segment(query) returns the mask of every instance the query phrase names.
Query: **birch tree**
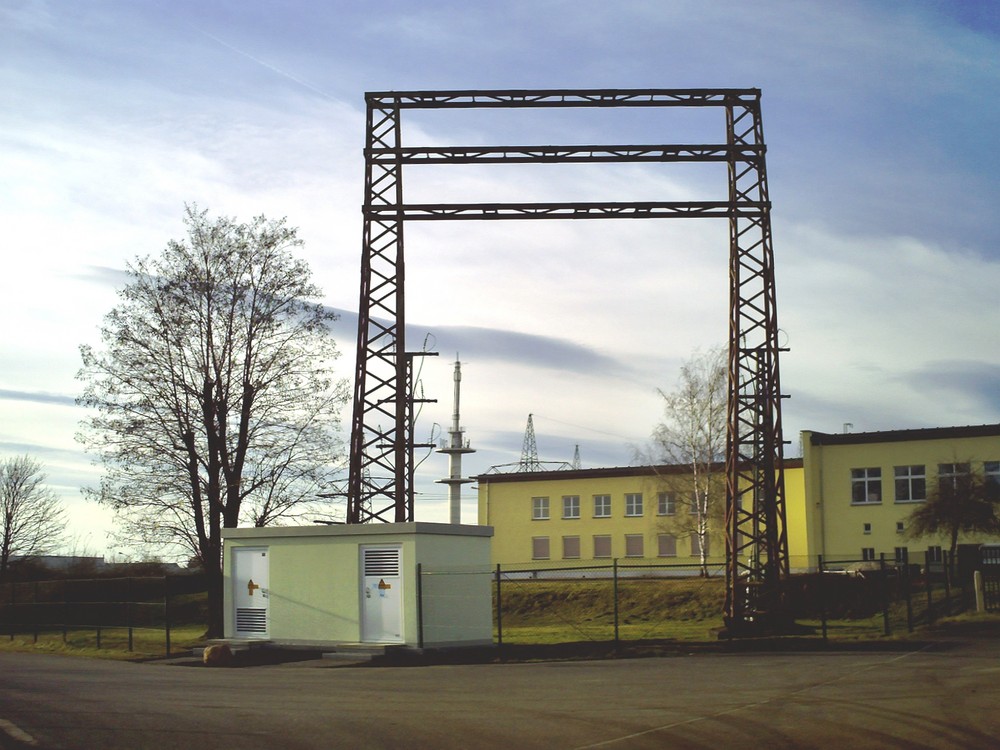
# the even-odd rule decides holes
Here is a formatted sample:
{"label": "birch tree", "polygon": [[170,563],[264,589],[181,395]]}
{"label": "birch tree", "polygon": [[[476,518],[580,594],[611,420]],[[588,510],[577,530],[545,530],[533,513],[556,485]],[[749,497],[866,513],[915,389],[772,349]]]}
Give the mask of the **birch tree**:
{"label": "birch tree", "polygon": [[694,539],[702,574],[708,575],[709,539],[724,524],[725,506],[725,480],[723,464],[726,444],[727,376],[726,353],[724,349],[716,349],[703,353],[697,353],[681,366],[676,389],[670,392],[660,391],[664,405],[663,421],[653,431],[653,457],[660,463],[686,467],[687,471],[680,474],[660,477],[660,484],[677,498],[675,513],[662,521],[665,528],[680,537]]}

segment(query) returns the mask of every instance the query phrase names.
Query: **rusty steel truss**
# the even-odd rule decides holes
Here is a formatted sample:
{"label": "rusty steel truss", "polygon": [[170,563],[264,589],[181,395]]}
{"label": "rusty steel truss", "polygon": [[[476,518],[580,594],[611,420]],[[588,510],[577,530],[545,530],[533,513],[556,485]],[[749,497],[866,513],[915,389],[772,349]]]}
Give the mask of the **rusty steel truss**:
{"label": "rusty steel truss", "polygon": [[[729,378],[726,517],[727,579],[726,622],[732,631],[771,627],[781,616],[781,583],[788,571],[782,455],[781,404],[772,245],[759,89],[643,89],[639,90],[536,90],[367,92],[367,123],[362,271],[347,514],[348,523],[413,521],[414,428],[412,354],[405,349],[404,226],[406,221],[682,218],[725,218],[730,224]],[[592,163],[602,162],[725,163],[728,171],[728,193],[723,201],[534,202],[410,204],[403,199],[403,169],[433,164]],[[613,107],[691,107],[720,109],[725,116],[726,143],[665,144],[462,146],[407,147],[402,140],[402,117],[406,110],[546,108],[608,108]]]}

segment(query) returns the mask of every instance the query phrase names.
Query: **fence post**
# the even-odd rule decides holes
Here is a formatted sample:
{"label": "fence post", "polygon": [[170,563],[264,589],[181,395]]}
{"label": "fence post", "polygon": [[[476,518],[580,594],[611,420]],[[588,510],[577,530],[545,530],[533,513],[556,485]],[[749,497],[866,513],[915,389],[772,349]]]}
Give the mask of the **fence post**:
{"label": "fence post", "polygon": [[61,620],[62,618],[62,626],[63,643],[65,644],[68,639],[68,630],[69,608],[68,595],[67,590],[68,584],[66,580],[63,580],[62,585],[63,603]]}
{"label": "fence post", "polygon": [[907,618],[907,624],[908,632],[912,633],[914,629],[913,614],[911,591],[911,567],[908,562],[908,557],[904,567],[904,577],[903,584],[904,588]]}
{"label": "fence post", "polygon": [[424,645],[423,599],[422,582],[422,563],[417,562],[416,570],[417,615],[418,639],[418,648],[422,649]]}
{"label": "fence post", "polygon": [[133,581],[132,577],[126,577],[126,623],[128,630],[128,651],[132,653],[134,644],[133,639],[132,604],[133,594]]}
{"label": "fence post", "polygon": [[39,583],[36,579],[34,583],[34,600],[32,608],[33,632],[33,643],[37,643],[39,632]]}
{"label": "fence post", "polygon": [[503,643],[502,632],[502,611],[501,588],[501,565],[497,562],[495,575],[496,597],[496,608],[497,612],[496,616],[497,624],[497,642],[498,648],[502,648]]}
{"label": "fence post", "polygon": [[170,579],[168,575],[164,575],[164,620],[166,656],[169,658],[171,654],[171,603],[169,583]]}
{"label": "fence post", "polygon": [[619,603],[618,558],[614,558],[613,563],[613,606],[614,628],[614,642],[616,649],[619,643]]}
{"label": "fence post", "polygon": [[945,616],[950,616],[951,586],[951,569],[954,562],[953,556],[948,552],[943,552],[944,567],[943,565],[945,595],[944,606],[944,612]]}
{"label": "fence post", "polygon": [[925,580],[927,603],[927,619],[928,625],[933,624],[934,618],[933,611],[932,594],[931,571],[931,555],[929,549],[925,551]]}
{"label": "fence post", "polygon": [[880,553],[880,566],[882,581],[883,626],[885,636],[890,636],[889,605],[889,592],[887,570],[885,558],[885,553]]}
{"label": "fence post", "polygon": [[821,621],[821,627],[823,640],[826,641],[828,637],[827,622],[827,614],[825,597],[826,595],[824,577],[824,565],[823,554],[818,554],[818,570],[817,593],[819,601]]}

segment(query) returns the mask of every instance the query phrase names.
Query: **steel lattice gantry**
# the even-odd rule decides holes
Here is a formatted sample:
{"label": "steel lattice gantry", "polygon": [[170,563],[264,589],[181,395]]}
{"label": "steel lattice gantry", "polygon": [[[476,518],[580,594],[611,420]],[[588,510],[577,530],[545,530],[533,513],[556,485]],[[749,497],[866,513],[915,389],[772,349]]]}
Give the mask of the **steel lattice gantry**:
{"label": "steel lattice gantry", "polygon": [[[367,121],[362,271],[347,514],[348,523],[413,520],[413,432],[412,353],[405,351],[404,228],[405,221],[654,218],[726,218],[730,228],[729,396],[727,454],[727,623],[733,631],[770,625],[780,615],[780,582],[788,572],[782,456],[781,405],[772,246],[759,89],[647,89],[639,90],[538,90],[381,92],[366,93]],[[583,163],[669,162],[726,163],[729,193],[719,201],[687,201],[407,204],[403,192],[403,168],[431,164]],[[725,115],[726,143],[682,144],[547,145],[406,147],[402,141],[402,117],[405,110],[435,109],[709,107]]]}

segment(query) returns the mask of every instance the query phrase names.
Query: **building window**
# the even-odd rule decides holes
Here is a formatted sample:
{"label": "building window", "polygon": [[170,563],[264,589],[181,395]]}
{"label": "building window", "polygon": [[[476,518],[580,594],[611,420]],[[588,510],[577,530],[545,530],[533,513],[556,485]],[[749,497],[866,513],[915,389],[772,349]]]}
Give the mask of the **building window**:
{"label": "building window", "polygon": [[[695,533],[690,536],[691,542],[691,556],[697,557],[701,555],[701,545],[699,541],[699,535]],[[710,553],[710,540],[707,534],[704,538],[704,552],[707,557]]]}
{"label": "building window", "polygon": [[580,516],[580,496],[563,496],[562,500],[563,508],[562,517],[565,519],[578,519]]}
{"label": "building window", "polygon": [[677,557],[677,537],[671,534],[658,534],[658,557]]}
{"label": "building window", "polygon": [[875,548],[862,548],[862,561],[876,561],[875,552]]}
{"label": "building window", "polygon": [[895,547],[894,552],[895,562],[898,563],[904,564],[908,562],[908,548],[904,546],[902,547]]}
{"label": "building window", "polygon": [[549,537],[532,537],[532,559],[549,559],[550,555],[549,544]]}
{"label": "building window", "polygon": [[610,558],[612,554],[611,535],[594,535],[593,539],[594,551],[594,558]]}
{"label": "building window", "polygon": [[674,515],[676,511],[676,498],[674,493],[670,492],[663,492],[658,493],[657,514],[663,516]]}
{"label": "building window", "polygon": [[532,520],[549,520],[549,497],[532,497]]}
{"label": "building window", "polygon": [[1000,490],[1000,461],[985,461],[984,466],[983,475],[984,481],[988,488],[992,488],[993,492]]}
{"label": "building window", "polygon": [[852,504],[866,504],[881,503],[882,499],[881,476],[881,468],[863,468],[851,469],[852,491]]}
{"label": "building window", "polygon": [[867,522],[863,524],[863,533],[867,535],[872,533],[872,524]]}
{"label": "building window", "polygon": [[699,499],[697,491],[692,491],[690,495],[689,506],[689,514],[698,514],[699,510]]}
{"label": "building window", "polygon": [[644,553],[643,545],[644,539],[643,535],[639,534],[627,534],[625,537],[625,557],[643,557]]}
{"label": "building window", "polygon": [[968,463],[946,463],[938,465],[938,481],[939,491],[943,494],[947,494],[958,490],[963,480],[968,478],[970,471],[970,467]]}
{"label": "building window", "polygon": [[562,538],[563,550],[563,559],[576,559],[580,558],[580,536],[565,536]]}
{"label": "building window", "polygon": [[917,502],[926,500],[926,477],[924,465],[910,465],[908,466],[898,466],[894,467],[895,485],[895,502]]}
{"label": "building window", "polygon": [[896,521],[896,532],[902,535],[905,531],[905,523],[902,521]]}
{"label": "building window", "polygon": [[596,518],[603,518],[611,516],[611,499],[610,495],[603,494],[605,495],[593,495],[594,506],[593,515]]}
{"label": "building window", "polygon": [[643,514],[643,497],[641,493],[629,493],[625,495],[625,515],[629,517],[642,516]]}
{"label": "building window", "polygon": [[943,558],[942,546],[929,546],[927,550],[927,557],[929,562],[942,562]]}

